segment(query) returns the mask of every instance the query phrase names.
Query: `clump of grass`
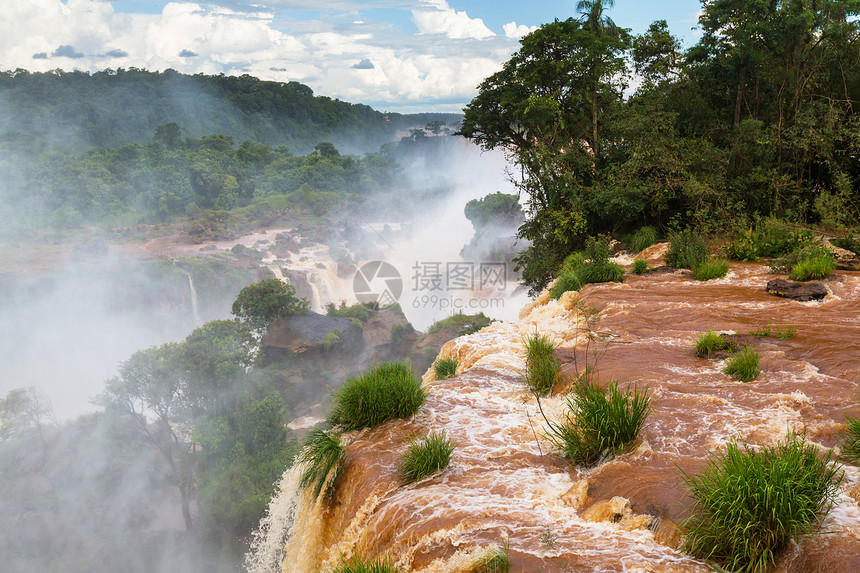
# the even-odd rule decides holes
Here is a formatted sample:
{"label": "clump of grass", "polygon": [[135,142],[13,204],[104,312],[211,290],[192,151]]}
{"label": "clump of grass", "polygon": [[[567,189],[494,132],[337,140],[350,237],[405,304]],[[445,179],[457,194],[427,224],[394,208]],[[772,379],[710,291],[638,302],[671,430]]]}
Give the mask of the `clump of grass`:
{"label": "clump of grass", "polygon": [[438,380],[442,380],[450,378],[456,375],[457,365],[457,357],[450,357],[436,360],[433,365],[435,375]]}
{"label": "clump of grass", "polygon": [[405,362],[385,362],[374,365],[364,374],[347,379],[342,386],[333,394],[333,408],[327,420],[333,426],[340,426],[347,430],[356,430],[374,426],[391,419],[406,418],[415,414],[423,403],[425,398],[421,382],[412,371],[410,365]]}
{"label": "clump of grass", "polygon": [[582,288],[583,284],[576,271],[572,271],[565,274],[561,275],[554,285],[550,289],[550,295],[553,300],[559,299],[565,292],[572,291],[578,291]]}
{"label": "clump of grass", "polygon": [[525,371],[523,377],[526,384],[532,392],[539,396],[546,396],[552,391],[559,379],[561,365],[555,354],[556,344],[546,336],[535,333],[524,338],[524,344],[526,352]]}
{"label": "clump of grass", "polygon": [[585,251],[582,253],[574,252],[566,258],[561,267],[558,281],[550,290],[551,299],[557,300],[567,291],[579,291],[585,284],[609,282],[621,282],[624,274],[624,269],[618,265],[609,261],[610,254],[609,237],[605,236],[596,238],[589,238]]}
{"label": "clump of grass", "polygon": [[570,273],[578,269],[585,261],[585,256],[580,252],[573,252],[565,258],[562,264],[561,269],[559,274],[562,275]]}
{"label": "clump of grass", "polygon": [[424,440],[410,444],[400,461],[399,470],[404,485],[417,481],[431,474],[446,468],[449,464],[455,447],[454,443],[449,440],[444,432],[431,432]]}
{"label": "clump of grass", "polygon": [[693,278],[700,281],[706,281],[725,276],[728,272],[729,268],[728,262],[724,260],[710,260],[710,259],[692,268]]}
{"label": "clump of grass", "polygon": [[819,280],[824,278],[830,274],[836,268],[836,264],[833,258],[830,254],[821,254],[800,261],[792,267],[788,277],[792,280],[799,281]]}
{"label": "clump of grass", "polygon": [[313,486],[314,497],[318,497],[325,487],[329,487],[334,481],[340,469],[341,461],[345,452],[342,440],[338,433],[317,428],[311,430],[305,438],[303,449],[297,458],[297,463],[307,464],[300,478],[299,485],[303,490]]}
{"label": "clump of grass", "polygon": [[782,327],[766,324],[750,331],[750,335],[761,337],[775,337],[783,340],[792,338],[796,334],[797,328],[793,326]]}
{"label": "clump of grass", "polygon": [[709,357],[714,353],[726,349],[727,342],[719,333],[709,330],[698,338],[695,344],[695,350],[697,355],[701,357]]}
{"label": "clump of grass", "polygon": [[607,261],[583,264],[576,272],[577,276],[583,285],[595,283],[616,282],[621,282],[624,274],[624,269],[618,264]]}
{"label": "clump of grass", "polygon": [[[812,261],[810,260],[824,261],[828,259],[832,261],[832,255],[828,249],[818,244],[808,244],[802,248],[786,253],[771,263],[771,271],[778,273],[787,273],[791,274],[797,266],[813,268],[807,265],[803,265],[804,261]],[[826,263],[821,262],[814,265],[815,266]]]}
{"label": "clump of grass", "polygon": [[793,536],[816,533],[819,522],[833,506],[842,477],[837,466],[830,466],[831,452],[819,457],[817,448],[791,432],[785,441],[774,447],[752,448],[746,444],[729,443],[724,453],[713,454],[706,468],[698,475],[682,474],[694,501],[694,513],[682,526],[684,537],[683,549],[697,557],[717,563],[728,571],[765,571],[774,561],[775,555]]}
{"label": "clump of grass", "polygon": [[472,573],[507,573],[510,569],[510,561],[508,556],[509,550],[509,539],[506,539],[501,547],[493,545],[489,547],[484,555],[477,560],[469,571]]}
{"label": "clump of grass", "polygon": [[728,361],[723,371],[726,374],[744,382],[749,382],[758,376],[761,372],[758,367],[759,365],[759,355],[751,346],[747,346],[733,355]]}
{"label": "clump of grass", "polygon": [[629,243],[630,251],[638,253],[656,243],[658,238],[657,230],[651,226],[643,226],[636,231],[632,236]]}
{"label": "clump of grass", "polygon": [[647,262],[643,259],[635,259],[632,271],[635,274],[639,275],[643,274],[648,271],[648,266]]}
{"label": "clump of grass", "polygon": [[637,388],[621,390],[614,381],[605,389],[585,378],[576,383],[573,395],[567,398],[568,411],[563,423],[550,422],[548,436],[563,457],[574,463],[589,466],[594,465],[604,458],[622,452],[636,440],[648,414],[650,399],[646,389],[641,391]]}
{"label": "clump of grass", "polygon": [[849,459],[854,464],[860,464],[860,419],[855,419],[847,417],[847,426],[841,441],[841,447],[842,455]]}
{"label": "clump of grass", "polygon": [[342,559],[341,563],[326,573],[403,573],[402,569],[394,564],[388,559],[378,557],[372,561],[366,561],[359,559],[356,555],[349,561]]}
{"label": "clump of grass", "polygon": [[673,234],[670,240],[670,246],[665,258],[667,265],[674,268],[683,268],[692,269],[708,260],[709,256],[709,252],[706,244],[704,240],[701,236],[691,229],[686,229],[683,231]]}

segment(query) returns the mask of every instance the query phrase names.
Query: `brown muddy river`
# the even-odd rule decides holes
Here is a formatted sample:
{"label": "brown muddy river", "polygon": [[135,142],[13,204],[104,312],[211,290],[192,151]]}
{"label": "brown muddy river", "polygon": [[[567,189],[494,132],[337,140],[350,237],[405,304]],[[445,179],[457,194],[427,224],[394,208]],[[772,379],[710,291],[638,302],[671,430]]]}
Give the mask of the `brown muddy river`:
{"label": "brown muddy river", "polygon": [[[556,339],[568,375],[585,366],[584,324],[576,310],[575,293],[525,310],[519,324],[496,323],[476,334],[449,342],[441,354],[459,356],[459,376],[439,382],[426,377],[427,403],[415,418],[349,434],[348,461],[332,502],[313,505],[295,491],[295,471],[288,473],[272,509],[270,533],[282,528],[257,555],[252,571],[271,571],[274,558],[285,572],[308,573],[337,564],[342,557],[388,555],[407,570],[427,572],[466,571],[488,547],[508,545],[512,572],[678,572],[709,571],[709,566],[677,550],[679,537],[673,523],[685,519],[691,506],[680,471],[698,472],[713,451],[738,438],[754,444],[775,445],[790,430],[807,432],[808,441],[824,449],[837,445],[846,415],[860,417],[860,273],[838,272],[825,281],[831,293],[823,302],[800,303],[767,295],[765,285],[772,276],[763,264],[733,264],[727,277],[700,284],[685,273],[626,276],[623,284],[589,285],[580,294],[582,302],[600,311],[595,329],[607,342],[591,344],[588,354],[602,384],[614,380],[649,388],[652,409],[636,449],[587,471],[560,460],[542,434],[543,420],[519,376],[523,365],[522,337],[536,331]],[[781,553],[773,572],[860,572],[860,470],[847,465],[838,500],[824,524],[827,535],[797,539]],[[746,384],[721,373],[726,360],[697,358],[691,346],[706,329],[744,334],[767,325],[797,328],[793,338],[747,337],[761,357],[761,376]],[[457,445],[450,468],[404,488],[398,485],[397,461],[411,438],[442,429]],[[564,397],[545,400],[546,415],[559,420]],[[290,535],[284,552],[281,540]]]}

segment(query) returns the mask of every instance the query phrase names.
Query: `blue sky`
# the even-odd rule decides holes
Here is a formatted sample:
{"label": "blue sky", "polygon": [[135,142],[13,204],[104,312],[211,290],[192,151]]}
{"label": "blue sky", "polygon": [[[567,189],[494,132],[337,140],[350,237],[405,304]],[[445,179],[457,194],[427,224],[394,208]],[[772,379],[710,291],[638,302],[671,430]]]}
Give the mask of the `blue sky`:
{"label": "blue sky", "polygon": [[[472,98],[480,81],[497,70],[517,50],[519,37],[543,23],[575,16],[576,0],[220,0],[18,0],[5,8],[0,25],[0,69],[51,70],[55,69],[96,71],[107,68],[136,67],[153,70],[172,68],[182,72],[236,75],[246,73],[274,81],[298,81],[309,85],[316,93],[391,111],[458,111]],[[688,47],[696,41],[696,14],[700,7],[699,0],[671,0],[660,2],[617,0],[609,15],[618,25],[642,33],[654,19],[666,19],[673,33]]]}

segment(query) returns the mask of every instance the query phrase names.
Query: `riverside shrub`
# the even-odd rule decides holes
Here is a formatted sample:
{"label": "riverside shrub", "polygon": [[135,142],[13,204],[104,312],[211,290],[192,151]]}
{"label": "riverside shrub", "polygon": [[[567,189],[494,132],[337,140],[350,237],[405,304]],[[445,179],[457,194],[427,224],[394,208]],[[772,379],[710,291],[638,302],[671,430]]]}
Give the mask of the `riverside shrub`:
{"label": "riverside shrub", "polygon": [[667,265],[674,268],[683,268],[692,269],[708,260],[709,256],[709,252],[706,244],[703,238],[697,233],[691,229],[686,229],[672,235],[670,241],[670,246],[665,258]]}
{"label": "riverside shrub", "polygon": [[761,372],[759,369],[759,355],[751,346],[747,346],[733,355],[727,362],[723,372],[744,382],[749,382],[758,376]]}
{"label": "riverside shrub", "polygon": [[830,464],[831,452],[820,456],[817,448],[791,432],[784,442],[772,447],[753,448],[745,443],[729,442],[725,452],[713,454],[706,468],[697,475],[681,474],[694,501],[693,515],[681,526],[684,536],[683,549],[698,558],[716,563],[728,571],[763,572],[774,563],[776,553],[795,536],[818,532],[818,525],[831,509],[838,494],[842,476],[838,468]]}
{"label": "riverside shrub", "polygon": [[700,281],[706,281],[725,276],[728,272],[729,268],[728,262],[723,260],[710,260],[710,259],[692,268],[693,278]]}
{"label": "riverside shrub", "polygon": [[545,396],[549,394],[559,380],[561,364],[555,355],[556,344],[545,336],[536,333],[525,338],[524,343],[526,354],[524,380],[531,391],[539,396]]}
{"label": "riverside shrub", "polygon": [[364,374],[347,379],[333,395],[333,407],[327,421],[333,426],[339,426],[348,431],[375,426],[391,419],[406,418],[415,414],[424,402],[425,398],[421,382],[413,372],[409,364],[405,362],[385,362],[373,366]]}
{"label": "riverside shrub", "polygon": [[449,357],[435,361],[433,365],[435,375],[438,380],[442,380],[450,378],[456,375],[457,363],[457,357]]}
{"label": "riverside shrub", "polygon": [[636,440],[650,409],[647,389],[630,388],[620,389],[617,382],[613,382],[605,389],[590,380],[581,378],[577,383],[573,394],[567,400],[568,411],[563,423],[550,423],[548,437],[565,458],[576,464],[591,466],[605,458],[622,452]]}

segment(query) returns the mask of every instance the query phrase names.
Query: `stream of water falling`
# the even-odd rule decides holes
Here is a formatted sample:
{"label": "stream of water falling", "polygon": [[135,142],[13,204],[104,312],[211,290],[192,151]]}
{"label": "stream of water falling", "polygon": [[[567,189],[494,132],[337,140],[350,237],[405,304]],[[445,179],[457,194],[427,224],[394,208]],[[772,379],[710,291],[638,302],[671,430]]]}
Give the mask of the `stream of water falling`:
{"label": "stream of water falling", "polygon": [[[518,323],[495,323],[480,332],[449,342],[441,355],[459,357],[458,376],[440,382],[425,376],[427,402],[417,416],[348,435],[347,464],[331,502],[312,504],[287,483],[273,504],[270,519],[278,519],[284,499],[297,500],[285,548],[279,546],[269,569],[251,569],[256,573],[278,571],[304,573],[328,569],[343,557],[389,555],[407,570],[425,572],[464,572],[487,547],[509,543],[512,571],[578,572],[605,571],[672,572],[710,571],[707,565],[677,550],[679,539],[674,523],[687,517],[690,505],[680,471],[699,472],[712,452],[734,439],[773,445],[791,430],[808,432],[808,441],[825,449],[837,445],[846,415],[860,417],[860,273],[839,272],[825,282],[831,293],[824,302],[800,303],[769,296],[763,287],[772,276],[763,265],[735,264],[727,277],[700,284],[684,272],[625,277],[624,284],[589,285],[581,292],[581,301],[601,311],[597,331],[609,338],[596,363],[601,381],[613,379],[649,387],[653,405],[638,448],[590,470],[562,463],[543,436],[534,399],[526,392],[519,376],[523,365],[522,336],[538,331],[556,339],[567,374],[584,361],[583,322],[576,311],[577,295],[571,292],[558,301],[539,300],[524,310]],[[797,539],[781,554],[773,571],[780,573],[859,571],[860,567],[860,470],[847,465],[836,505],[825,522],[826,536]],[[721,372],[725,361],[696,358],[691,345],[707,329],[745,334],[766,324],[797,327],[793,339],[755,338],[751,341],[760,354],[762,375],[750,383],[737,382]],[[450,468],[404,488],[399,485],[397,461],[411,439],[432,430],[444,430],[457,445]],[[562,397],[548,399],[545,409],[550,418],[560,416]],[[650,251],[655,263],[659,250]]]}

